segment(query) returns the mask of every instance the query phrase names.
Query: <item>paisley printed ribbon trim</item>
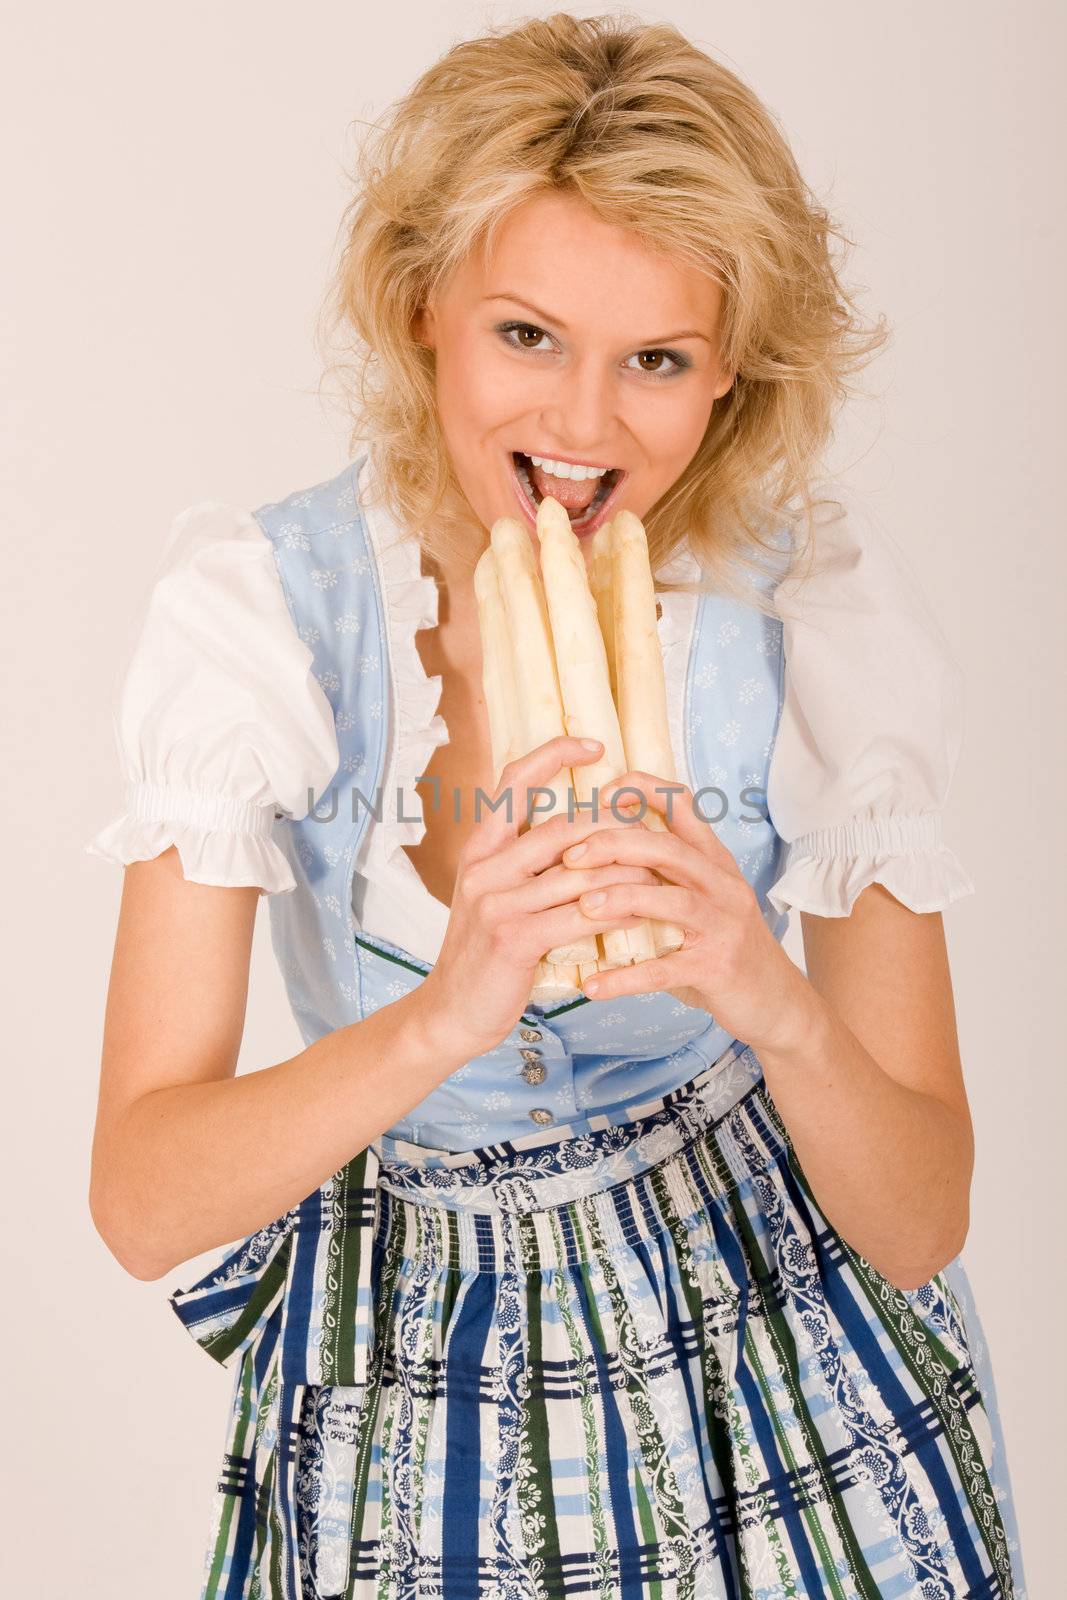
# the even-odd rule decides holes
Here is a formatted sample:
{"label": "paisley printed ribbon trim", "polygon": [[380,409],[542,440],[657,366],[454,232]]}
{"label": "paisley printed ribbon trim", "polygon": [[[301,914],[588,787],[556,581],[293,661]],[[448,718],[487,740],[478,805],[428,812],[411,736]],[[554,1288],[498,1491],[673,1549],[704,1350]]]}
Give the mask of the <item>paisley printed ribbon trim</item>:
{"label": "paisley printed ribbon trim", "polygon": [[519,1213],[556,1207],[621,1183],[681,1150],[723,1118],[762,1077],[762,1068],[753,1051],[736,1043],[714,1063],[669,1097],[629,1108],[630,1120],[568,1137],[566,1127],[547,1139],[542,1135],[462,1153],[424,1149],[386,1135],[381,1139],[380,1187],[405,1200],[460,1210]]}
{"label": "paisley printed ribbon trim", "polygon": [[281,1378],[296,1383],[364,1385],[374,1335],[371,1260],[377,1209],[379,1156],[372,1144],[278,1221],[248,1237],[193,1285],[173,1292],[168,1302],[197,1343],[222,1366],[232,1367],[243,1353],[269,1337],[280,1345]]}

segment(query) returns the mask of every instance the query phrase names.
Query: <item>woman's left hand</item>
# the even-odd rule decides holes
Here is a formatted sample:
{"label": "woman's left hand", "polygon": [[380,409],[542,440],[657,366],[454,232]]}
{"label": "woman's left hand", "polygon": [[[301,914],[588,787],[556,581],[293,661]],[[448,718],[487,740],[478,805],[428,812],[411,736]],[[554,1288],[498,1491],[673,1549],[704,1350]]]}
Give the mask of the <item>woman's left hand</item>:
{"label": "woman's left hand", "polygon": [[[602,902],[593,908],[582,895],[577,902],[593,924],[607,928],[632,914],[683,928],[685,943],[675,952],[598,974],[584,985],[586,993],[597,1000],[663,990],[686,1005],[705,1008],[722,1028],[754,1048],[784,1046],[802,1034],[817,1002],[814,989],[768,928],[756,896],[727,847],[695,809],[690,789],[640,771],[628,772],[598,792],[600,815],[582,840],[562,852],[562,862],[584,868],[617,862],[653,868],[665,881],[660,884],[620,884],[606,888]],[[667,831],[653,830],[636,821],[620,821],[641,802],[624,794],[612,814],[611,797],[621,790],[637,791],[665,822]]]}

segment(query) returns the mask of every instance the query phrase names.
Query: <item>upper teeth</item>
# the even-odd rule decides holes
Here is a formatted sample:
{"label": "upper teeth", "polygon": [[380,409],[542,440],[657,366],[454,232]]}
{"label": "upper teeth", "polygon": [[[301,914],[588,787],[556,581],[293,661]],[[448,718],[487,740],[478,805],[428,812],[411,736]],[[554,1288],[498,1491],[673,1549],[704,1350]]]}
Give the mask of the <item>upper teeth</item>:
{"label": "upper teeth", "polygon": [[539,466],[548,474],[570,479],[579,480],[603,476],[612,469],[569,464],[531,455],[530,460],[534,465]]}

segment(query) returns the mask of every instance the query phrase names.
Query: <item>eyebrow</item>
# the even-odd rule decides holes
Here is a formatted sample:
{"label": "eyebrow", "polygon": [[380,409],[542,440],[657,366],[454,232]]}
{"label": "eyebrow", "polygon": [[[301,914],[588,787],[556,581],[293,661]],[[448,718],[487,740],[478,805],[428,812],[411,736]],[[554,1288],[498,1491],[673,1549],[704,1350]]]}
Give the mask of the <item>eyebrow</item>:
{"label": "eyebrow", "polygon": [[[485,296],[484,301],[507,299],[519,304],[532,312],[546,324],[551,324],[566,332],[570,331],[562,320],[545,311],[541,310],[528,301],[508,291],[504,291],[499,293]],[[651,348],[687,339],[700,339],[709,344],[713,341],[701,331],[686,331],[647,341],[639,347],[644,348]]]}

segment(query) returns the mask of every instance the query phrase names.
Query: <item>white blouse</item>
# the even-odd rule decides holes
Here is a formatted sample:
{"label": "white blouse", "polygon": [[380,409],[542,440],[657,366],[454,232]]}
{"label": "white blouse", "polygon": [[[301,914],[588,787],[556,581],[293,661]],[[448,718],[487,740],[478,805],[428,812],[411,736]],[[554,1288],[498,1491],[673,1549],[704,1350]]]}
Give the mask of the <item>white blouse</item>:
{"label": "white blouse", "polygon": [[[87,852],[122,865],[177,847],[187,880],[279,893],[296,887],[289,865],[271,836],[276,805],[301,818],[335,775],[339,760],[332,708],[312,669],[312,652],[293,627],[269,541],[248,510],[209,500],[180,512],[171,527],[113,713],[114,730],[126,787],[125,810],[84,845]],[[844,917],[863,888],[877,880],[914,912],[940,911],[975,887],[941,838],[942,814],[963,735],[963,678],[898,546],[837,492],[847,514],[819,528],[815,569],[779,583],[775,602],[783,627],[785,694],[766,790],[772,824],[789,845],[784,868],[768,896],[775,908]],[[429,963],[438,958],[449,909],[426,889],[403,847],[420,841],[426,830],[415,783],[449,730],[437,710],[443,683],[423,668],[414,634],[437,623],[437,582],[423,573],[417,540],[391,537],[388,513],[375,506],[365,513],[383,590],[394,718],[388,732],[383,793],[403,791],[404,803],[369,821],[355,865],[353,907],[357,925]],[[660,629],[669,707],[676,750],[694,608],[692,596],[662,594]]]}

